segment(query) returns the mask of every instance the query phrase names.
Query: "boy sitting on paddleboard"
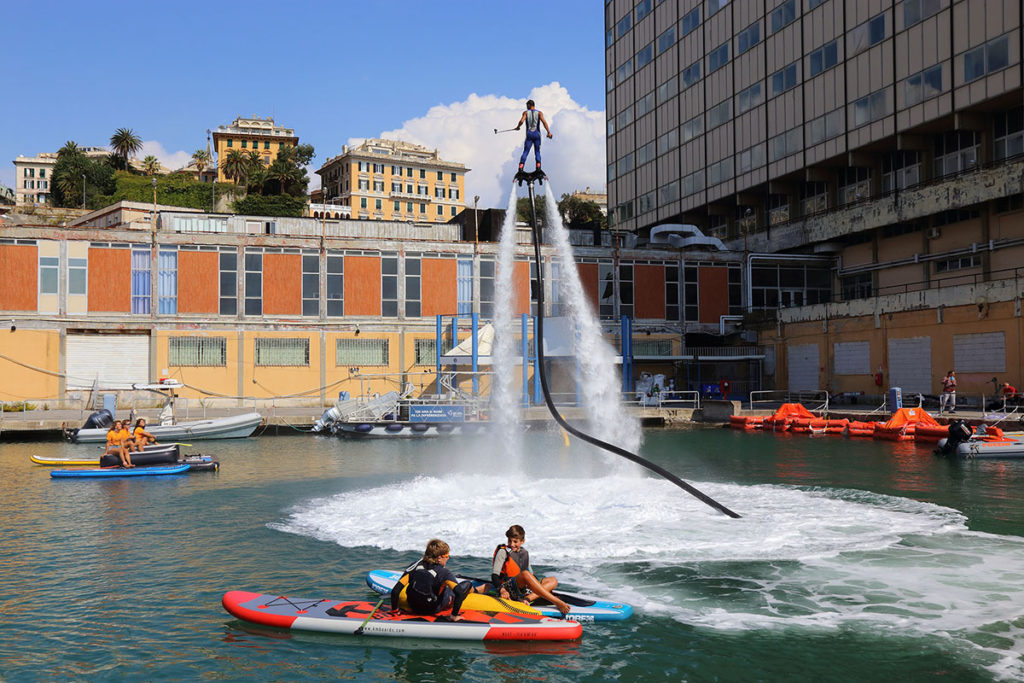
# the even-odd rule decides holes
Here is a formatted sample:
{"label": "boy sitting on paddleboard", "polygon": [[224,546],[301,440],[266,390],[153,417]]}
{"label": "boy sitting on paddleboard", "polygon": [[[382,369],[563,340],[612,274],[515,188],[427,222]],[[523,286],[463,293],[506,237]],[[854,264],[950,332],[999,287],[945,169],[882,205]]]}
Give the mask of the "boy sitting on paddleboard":
{"label": "boy sitting on paddleboard", "polygon": [[[507,543],[498,545],[494,553],[492,563],[492,583],[501,598],[518,600],[530,603],[539,597],[548,601],[564,615],[570,611],[570,606],[550,592],[558,586],[556,577],[545,577],[538,581],[532,572],[528,551],[521,546],[525,541],[525,531],[521,525],[512,525],[506,532]],[[488,590],[486,583],[482,590]]]}
{"label": "boy sitting on paddleboard", "polygon": [[451,617],[455,622],[462,619],[458,615],[465,597],[472,590],[472,584],[467,581],[459,582],[456,577],[446,566],[450,553],[449,544],[437,539],[431,539],[428,543],[422,559],[408,567],[395,585],[391,592],[391,610],[396,611],[400,608],[403,598],[407,609],[415,614],[432,615],[451,609]]}

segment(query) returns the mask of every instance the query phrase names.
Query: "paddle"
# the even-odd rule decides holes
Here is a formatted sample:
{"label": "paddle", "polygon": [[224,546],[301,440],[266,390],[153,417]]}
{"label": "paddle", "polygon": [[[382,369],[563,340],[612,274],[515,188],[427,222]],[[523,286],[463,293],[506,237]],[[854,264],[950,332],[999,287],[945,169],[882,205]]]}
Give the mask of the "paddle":
{"label": "paddle", "polygon": [[388,595],[383,595],[377,603],[374,608],[370,613],[353,633],[355,635],[361,635],[363,632],[366,625],[378,610]]}

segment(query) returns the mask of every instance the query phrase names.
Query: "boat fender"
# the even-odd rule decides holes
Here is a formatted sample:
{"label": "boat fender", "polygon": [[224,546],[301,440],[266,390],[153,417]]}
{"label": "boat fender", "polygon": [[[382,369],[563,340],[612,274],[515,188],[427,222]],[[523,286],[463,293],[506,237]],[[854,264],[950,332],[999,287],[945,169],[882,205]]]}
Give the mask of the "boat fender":
{"label": "boat fender", "polygon": [[358,425],[354,428],[356,432],[363,433],[367,433],[373,430],[373,426],[367,423],[363,423]]}
{"label": "boat fender", "polygon": [[392,423],[393,424],[388,424],[385,428],[386,431],[390,433],[396,433],[400,432],[404,429],[404,425]]}
{"label": "boat fender", "polygon": [[439,433],[449,433],[453,431],[455,425],[448,423],[442,423],[438,424],[436,428]]}
{"label": "boat fender", "polygon": [[418,423],[411,426],[412,431],[418,433],[424,433],[429,429],[429,425],[421,423]]}

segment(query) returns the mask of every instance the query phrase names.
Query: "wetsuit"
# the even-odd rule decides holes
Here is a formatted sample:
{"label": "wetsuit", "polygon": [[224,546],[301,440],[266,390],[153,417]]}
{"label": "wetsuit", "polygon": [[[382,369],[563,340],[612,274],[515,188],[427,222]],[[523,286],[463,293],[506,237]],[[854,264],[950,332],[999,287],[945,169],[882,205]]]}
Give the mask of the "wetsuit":
{"label": "wetsuit", "polygon": [[541,168],[541,151],[540,112],[535,109],[526,111],[526,136],[524,144],[524,149],[519,164],[521,168],[524,164],[532,144],[534,152],[537,169]]}
{"label": "wetsuit", "polygon": [[[467,581],[459,582],[454,574],[443,565],[423,560],[419,560],[408,567],[391,591],[391,611],[398,611],[401,598],[405,597],[409,610],[418,614],[435,614],[450,609],[453,617],[458,615],[461,605],[473,585]],[[417,588],[425,588],[434,596],[433,604],[429,604],[430,598],[417,591]],[[413,588],[410,592],[410,583]]]}
{"label": "wetsuit", "polygon": [[499,544],[494,553],[492,563],[492,584],[495,590],[500,593],[500,588],[505,588],[513,599],[521,600],[525,593],[517,584],[516,577],[523,571],[531,571],[528,551],[522,547],[517,551],[513,551],[505,544]]}

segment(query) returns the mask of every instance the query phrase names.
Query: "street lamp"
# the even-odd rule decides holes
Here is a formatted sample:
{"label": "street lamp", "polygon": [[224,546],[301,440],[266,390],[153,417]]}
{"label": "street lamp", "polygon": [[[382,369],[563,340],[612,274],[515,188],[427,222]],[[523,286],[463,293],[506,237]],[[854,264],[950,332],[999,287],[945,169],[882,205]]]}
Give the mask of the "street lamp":
{"label": "street lamp", "polygon": [[[217,176],[216,172],[211,180],[211,213],[215,213],[215,187]],[[206,129],[207,139],[207,154],[209,158],[207,163],[213,164],[213,155],[211,149],[210,141],[211,129]]]}
{"label": "street lamp", "polygon": [[155,175],[152,177],[153,197],[153,212],[151,222],[151,228],[154,233],[156,232],[157,208],[157,181]]}
{"label": "street lamp", "polygon": [[86,175],[84,172],[82,175],[82,198],[83,196],[82,203],[82,209],[86,209]]}
{"label": "street lamp", "polygon": [[478,219],[477,206],[480,198],[479,194],[474,197],[474,242],[475,246],[478,245]]}

